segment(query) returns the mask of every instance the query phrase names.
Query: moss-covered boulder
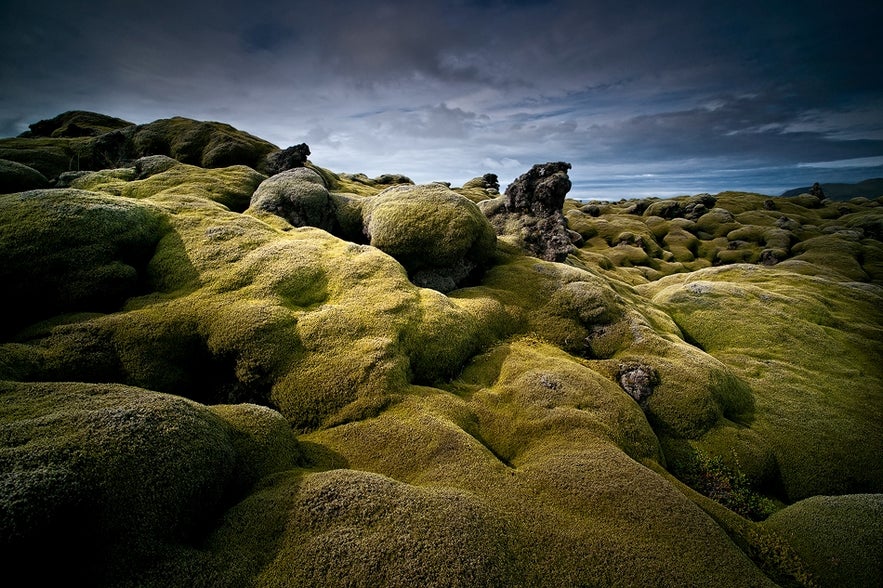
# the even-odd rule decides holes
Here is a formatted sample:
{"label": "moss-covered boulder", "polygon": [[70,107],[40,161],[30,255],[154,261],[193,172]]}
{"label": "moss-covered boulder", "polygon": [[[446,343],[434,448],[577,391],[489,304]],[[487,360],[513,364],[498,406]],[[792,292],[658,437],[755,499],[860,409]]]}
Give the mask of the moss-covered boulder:
{"label": "moss-covered boulder", "polygon": [[38,171],[26,165],[19,163],[0,159],[0,194],[11,193],[44,188],[48,187],[49,182],[45,176]]}
{"label": "moss-covered boulder", "polygon": [[309,168],[299,167],[275,175],[263,181],[252,196],[250,205],[252,209],[269,213],[282,217],[295,227],[312,226],[334,233],[340,230],[331,198],[323,179],[319,174]]}
{"label": "moss-covered boulder", "polygon": [[397,186],[385,190],[365,203],[363,216],[364,230],[372,245],[391,255],[405,267],[415,284],[446,292],[454,289],[484,269],[494,255],[496,236],[492,227],[475,204],[440,184],[429,184],[417,186]]}
{"label": "moss-covered boulder", "polygon": [[883,551],[883,494],[856,494],[840,496],[817,496],[805,499],[777,512],[764,523],[766,527],[775,531],[792,545],[803,558],[823,587],[852,587],[877,586],[883,584],[883,562],[879,556]]}
{"label": "moss-covered boulder", "polygon": [[132,126],[133,123],[114,117],[87,111],[67,111],[52,118],[39,121],[29,125],[29,130],[22,134],[21,137],[28,138],[74,138],[92,136],[98,136],[116,130]]}
{"label": "moss-covered boulder", "polygon": [[[0,472],[0,544],[8,558],[9,573],[26,573],[36,582],[79,580],[106,585],[125,579],[173,545],[198,541],[224,509],[236,501],[262,473],[292,466],[296,460],[296,442],[287,430],[274,432],[278,441],[262,444],[262,455],[237,451],[254,434],[238,423],[236,427],[203,407],[181,398],[123,386],[60,383],[32,384],[1,382],[0,387]],[[38,552],[56,554],[53,565],[34,568],[29,555]],[[275,462],[274,468],[264,465],[269,459]]]}
{"label": "moss-covered boulder", "polygon": [[2,333],[8,334],[25,325],[61,312],[88,311],[106,312],[120,308],[127,298],[151,290],[147,266],[167,228],[157,208],[132,199],[111,197],[86,191],[68,189],[64,190],[40,190],[0,196],[0,249],[3,253],[0,275],[4,290]]}
{"label": "moss-covered boulder", "polygon": [[159,120],[132,128],[128,138],[132,153],[136,157],[151,155],[167,155],[183,163],[209,168],[227,167],[234,165],[246,165],[260,171],[265,171],[268,155],[280,150],[274,145],[223,123],[198,121],[180,117]]}

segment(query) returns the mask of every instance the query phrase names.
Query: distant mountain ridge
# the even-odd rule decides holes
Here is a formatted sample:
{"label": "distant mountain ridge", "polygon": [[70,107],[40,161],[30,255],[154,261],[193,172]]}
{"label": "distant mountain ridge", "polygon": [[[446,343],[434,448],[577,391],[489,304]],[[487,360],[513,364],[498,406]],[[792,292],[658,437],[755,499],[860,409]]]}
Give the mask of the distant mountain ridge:
{"label": "distant mountain ridge", "polygon": [[[861,182],[851,184],[845,183],[829,183],[821,184],[821,187],[826,197],[835,200],[848,200],[855,197],[863,197],[874,198],[883,195],[883,178],[874,178],[865,180]],[[807,186],[786,191],[781,194],[782,197],[791,197],[810,192],[811,188]]]}

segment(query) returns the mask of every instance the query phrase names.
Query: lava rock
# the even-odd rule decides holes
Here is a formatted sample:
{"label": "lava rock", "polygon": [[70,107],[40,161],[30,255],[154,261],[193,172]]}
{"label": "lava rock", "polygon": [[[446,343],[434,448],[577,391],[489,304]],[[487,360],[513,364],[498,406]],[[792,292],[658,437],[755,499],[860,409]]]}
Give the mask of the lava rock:
{"label": "lava rock", "polygon": [[537,216],[550,216],[562,210],[565,198],[572,185],[567,174],[567,170],[571,169],[571,164],[564,162],[551,162],[543,164],[536,164],[526,173],[520,176],[507,187],[505,194],[507,198],[507,211],[512,212],[531,213]]}
{"label": "lava rock", "polygon": [[480,203],[481,209],[492,223],[498,235],[514,234],[520,246],[530,254],[549,261],[562,262],[574,249],[575,233],[568,230],[567,221],[562,212],[565,197],[572,185],[567,174],[572,165],[565,162],[551,162],[535,165],[526,173],[520,176],[508,186],[504,196]]}
{"label": "lava rock", "polygon": [[640,404],[644,402],[653,392],[655,388],[659,383],[659,378],[658,374],[654,368],[641,364],[629,363],[621,365],[616,376],[618,382],[625,392]]}
{"label": "lava rock", "polygon": [[304,167],[308,157],[311,153],[307,144],[303,143],[291,147],[268,154],[266,168],[269,175],[274,175],[290,169]]}

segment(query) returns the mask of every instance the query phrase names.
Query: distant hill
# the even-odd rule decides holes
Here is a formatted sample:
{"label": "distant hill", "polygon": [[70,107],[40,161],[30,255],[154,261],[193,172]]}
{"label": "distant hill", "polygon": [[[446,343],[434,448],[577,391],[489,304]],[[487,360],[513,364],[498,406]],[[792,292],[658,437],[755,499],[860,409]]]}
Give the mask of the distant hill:
{"label": "distant hill", "polygon": [[[883,195],[883,178],[875,178],[852,184],[840,183],[820,184],[825,196],[833,200],[848,200],[855,197],[862,197],[875,198]],[[807,186],[786,191],[780,195],[783,197],[790,197],[809,192],[811,188]]]}

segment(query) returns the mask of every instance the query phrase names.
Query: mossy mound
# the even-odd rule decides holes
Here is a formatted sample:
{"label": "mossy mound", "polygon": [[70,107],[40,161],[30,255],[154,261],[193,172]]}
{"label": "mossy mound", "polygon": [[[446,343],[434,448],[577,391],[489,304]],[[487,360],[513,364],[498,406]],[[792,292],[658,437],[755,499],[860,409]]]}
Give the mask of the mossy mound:
{"label": "mossy mound", "polygon": [[[854,493],[881,487],[883,475],[877,455],[883,441],[878,423],[883,376],[878,362],[881,355],[883,293],[879,288],[839,282],[755,266],[737,265],[666,278],[646,288],[678,324],[685,337],[719,360],[751,387],[756,405],[749,427],[763,438],[775,454],[781,474],[781,491],[792,501],[815,494]],[[720,444],[716,452],[728,452],[727,444]]]}
{"label": "mossy mound", "polygon": [[180,117],[168,118],[133,127],[130,139],[134,156],[140,157],[150,155],[167,155],[183,163],[208,168],[228,167],[234,165],[245,165],[260,171],[266,171],[266,156],[280,149],[274,145],[224,123],[196,121]]}
{"label": "mossy mound", "polygon": [[50,119],[42,120],[29,125],[29,130],[22,134],[21,137],[28,138],[74,138],[88,136],[96,136],[134,125],[133,123],[114,117],[87,111],[68,111]]}
{"label": "mossy mound", "polygon": [[[212,521],[261,475],[294,465],[296,442],[287,430],[261,428],[261,437],[276,436],[275,442],[263,443],[260,457],[236,450],[254,433],[241,426],[234,428],[204,407],[183,399],[125,386],[60,383],[30,384],[3,382],[0,386],[3,449],[0,503],[0,540],[9,565],[37,581],[72,580],[105,583],[122,580],[151,561],[169,545],[193,543],[211,528]],[[28,556],[36,550],[57,554],[54,565],[34,570]]]}
{"label": "mossy mound", "polygon": [[137,160],[134,167],[93,172],[82,175],[71,182],[70,187],[138,199],[150,197],[165,198],[180,196],[196,197],[217,202],[234,211],[241,212],[248,208],[253,194],[266,177],[246,166],[239,165],[224,168],[210,169],[179,163],[173,159],[154,156]]}
{"label": "mossy mound", "polygon": [[883,582],[883,562],[879,556],[883,551],[883,494],[858,494],[841,496],[815,496],[796,503],[776,513],[766,521],[765,526],[779,534],[799,552],[822,586],[839,587],[851,587],[878,586]]}
{"label": "mossy mound", "polygon": [[169,156],[183,163],[208,168],[214,168],[245,165],[262,172],[268,172],[268,156],[281,150],[277,146],[223,123],[198,121],[181,117],[159,120],[143,125],[136,125],[94,113],[73,111],[31,126],[37,129],[16,138],[0,139],[0,158],[22,163],[35,169],[51,180],[65,172],[124,167],[143,156],[162,155]]}
{"label": "mossy mound", "polygon": [[26,165],[10,161],[0,159],[0,194],[11,193],[44,188],[48,187],[49,182],[45,176],[36,170]]}
{"label": "mossy mound", "polygon": [[309,168],[295,168],[275,175],[263,181],[257,188],[250,201],[250,208],[257,210],[278,215],[294,226],[314,226],[333,233],[340,231],[336,218],[330,195],[321,176]]}
{"label": "mossy mound", "polygon": [[440,184],[428,184],[419,186],[398,186],[385,190],[364,204],[363,211],[364,230],[372,245],[391,255],[404,266],[415,283],[445,292],[452,290],[476,273],[482,271],[494,254],[496,235],[490,224],[475,204]]}
{"label": "mossy mound", "polygon": [[4,252],[0,278],[4,285],[5,300],[1,331],[8,334],[25,325],[63,312],[82,311],[106,312],[120,308],[126,299],[151,290],[147,266],[167,228],[158,209],[127,198],[108,198],[89,192],[70,189],[35,191],[0,196],[0,248]]}
{"label": "mossy mound", "polygon": [[[621,269],[616,272],[620,278],[636,284],[656,280],[666,275],[694,271],[711,266],[745,263],[769,265],[784,263],[793,271],[808,273],[839,272],[838,279],[880,282],[879,225],[872,219],[880,214],[875,201],[852,203],[848,209],[842,204],[816,199],[774,199],[750,193],[724,192],[714,196],[708,194],[664,200],[642,201],[639,206],[631,201],[609,204],[565,207],[569,226],[578,232],[585,240],[577,253],[582,259],[597,264],[600,258]],[[855,226],[849,224],[852,213],[861,219]]]}

